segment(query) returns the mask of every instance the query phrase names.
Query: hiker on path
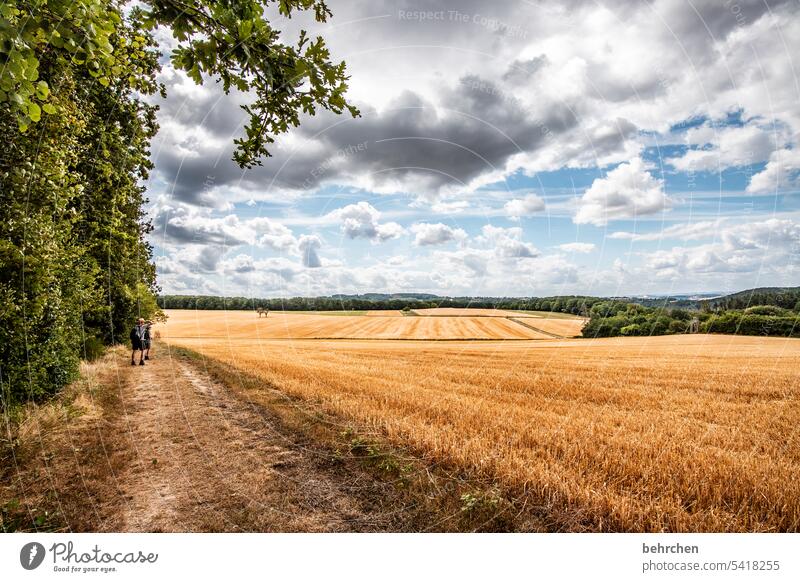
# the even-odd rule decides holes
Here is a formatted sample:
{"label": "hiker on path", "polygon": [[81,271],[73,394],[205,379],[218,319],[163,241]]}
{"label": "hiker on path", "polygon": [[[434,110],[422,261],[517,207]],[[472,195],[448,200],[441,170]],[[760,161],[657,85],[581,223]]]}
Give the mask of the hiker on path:
{"label": "hiker on path", "polygon": [[150,360],[151,338],[151,331],[152,321],[147,321],[145,324],[145,336],[143,342],[144,360]]}
{"label": "hiker on path", "polygon": [[130,335],[132,346],[131,365],[135,365],[135,355],[138,350],[140,354],[139,366],[145,365],[144,360],[145,338],[148,338],[147,342],[149,345],[149,331],[148,331],[143,318],[139,318],[136,325],[132,328]]}

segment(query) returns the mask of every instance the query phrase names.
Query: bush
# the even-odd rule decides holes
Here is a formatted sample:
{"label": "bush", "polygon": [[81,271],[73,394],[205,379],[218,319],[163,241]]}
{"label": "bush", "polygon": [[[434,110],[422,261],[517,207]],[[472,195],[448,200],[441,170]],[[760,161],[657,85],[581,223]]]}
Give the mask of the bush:
{"label": "bush", "polygon": [[687,321],[681,319],[670,321],[669,328],[669,332],[672,334],[682,334],[688,332],[689,324]]}
{"label": "bush", "polygon": [[90,336],[84,339],[82,357],[88,361],[93,361],[101,357],[105,352],[106,346],[102,340],[94,336]]}
{"label": "bush", "polygon": [[620,330],[620,334],[624,336],[638,336],[643,335],[642,329],[639,325],[635,324],[631,324],[623,327]]}
{"label": "bush", "polygon": [[775,336],[782,337],[800,337],[800,316],[784,308],[777,306],[753,306],[744,311],[730,310],[716,313],[700,312],[692,312],[681,309],[646,308],[639,305],[627,305],[620,302],[603,302],[594,305],[591,310],[591,318],[584,328],[583,337],[590,337],[661,335],[690,333],[692,329],[692,321],[696,319],[700,323],[698,331],[704,333]]}
{"label": "bush", "polygon": [[760,305],[747,308],[744,313],[748,314],[770,316],[792,316],[792,311],[777,306],[765,305]]}

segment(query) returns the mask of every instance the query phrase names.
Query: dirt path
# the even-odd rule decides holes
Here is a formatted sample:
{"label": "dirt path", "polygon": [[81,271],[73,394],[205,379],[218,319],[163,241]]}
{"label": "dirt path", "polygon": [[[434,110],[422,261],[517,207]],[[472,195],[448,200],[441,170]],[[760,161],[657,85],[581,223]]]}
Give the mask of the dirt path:
{"label": "dirt path", "polygon": [[312,402],[293,399],[277,386],[181,348],[158,344],[158,355],[144,366],[129,366],[124,348],[113,348],[100,360],[82,365],[82,377],[49,403],[31,408],[23,423],[16,427],[13,441],[0,441],[0,531],[195,532],[220,531],[288,532],[431,531],[542,531],[541,515],[521,515],[525,505],[492,502],[464,509],[464,494],[479,500],[495,486],[483,476],[473,479],[459,471],[390,444],[368,428],[325,413]]}
{"label": "dirt path", "polygon": [[318,451],[304,448],[289,435],[283,434],[265,411],[242,400],[184,359],[170,358],[165,350],[143,367],[130,368],[120,394],[121,412],[115,427],[120,435],[121,446],[129,448],[133,458],[116,477],[116,486],[124,503],[105,509],[121,513],[106,521],[112,530],[121,531],[356,531],[382,528],[381,517],[363,512],[361,501],[347,491],[348,486],[332,472],[319,468],[326,463]]}

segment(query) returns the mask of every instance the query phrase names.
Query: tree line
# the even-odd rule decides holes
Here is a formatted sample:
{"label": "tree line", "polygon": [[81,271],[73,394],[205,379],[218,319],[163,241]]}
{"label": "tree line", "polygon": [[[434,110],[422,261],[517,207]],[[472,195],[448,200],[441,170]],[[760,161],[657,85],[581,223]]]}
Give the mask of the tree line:
{"label": "tree line", "polygon": [[[538,311],[570,314],[589,318],[583,329],[583,337],[643,336],[694,333],[714,333],[800,337],[800,288],[745,291],[721,298],[693,302],[696,308],[653,306],[632,301],[589,296],[561,296],[517,298],[489,297],[447,297],[423,298],[386,296],[346,296],[271,298],[255,298],[188,295],[160,295],[156,301],[162,309],[231,310],[255,310],[260,308],[281,311],[409,310],[439,307],[499,309],[521,311]],[[656,300],[644,299],[648,303]],[[686,302],[674,302],[681,305]]]}
{"label": "tree line", "polygon": [[295,11],[310,11],[319,22],[331,15],[323,0],[200,0],[189,4],[173,0],[147,0],[133,4],[118,0],[19,0],[0,4],[0,220],[0,405],[4,409],[21,402],[49,397],[77,376],[80,359],[96,357],[107,346],[124,340],[136,317],[158,318],[156,273],[147,236],[152,228],[142,209],[147,200],[143,184],[153,167],[149,146],[158,129],[155,106],[148,104],[147,96],[166,93],[158,80],[161,54],[153,35],[156,28],[171,30],[174,40],[172,64],[200,84],[212,77],[226,92],[237,90],[250,99],[243,107],[249,117],[241,137],[236,139],[233,160],[243,168],[259,164],[277,134],[299,125],[301,112],[312,114],[319,108],[358,115],[358,111],[345,101],[346,79],[344,63],[333,62],[322,38],[311,39],[303,31],[292,45],[265,18],[268,3],[287,18]]}
{"label": "tree line", "polygon": [[588,315],[590,309],[595,303],[605,301],[600,297],[574,296],[535,298],[460,297],[440,297],[420,299],[409,297],[403,298],[388,296],[369,298],[357,296],[296,297],[286,298],[257,298],[190,295],[160,295],[157,300],[159,306],[164,309],[233,310],[255,310],[259,308],[282,311],[395,310],[443,307],[549,311],[579,315]]}

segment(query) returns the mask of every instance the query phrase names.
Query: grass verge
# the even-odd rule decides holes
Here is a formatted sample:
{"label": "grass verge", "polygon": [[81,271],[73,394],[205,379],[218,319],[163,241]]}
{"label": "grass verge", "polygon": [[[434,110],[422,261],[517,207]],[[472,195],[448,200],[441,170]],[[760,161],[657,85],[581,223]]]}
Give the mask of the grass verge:
{"label": "grass verge", "polygon": [[95,361],[81,363],[81,376],[50,401],[40,404],[27,404],[12,414],[5,414],[2,439],[0,447],[0,532],[22,531],[51,532],[93,529],[97,523],[97,501],[107,496],[111,475],[126,462],[124,456],[105,449],[102,430],[118,410],[119,363],[124,360],[124,348],[117,346]]}

